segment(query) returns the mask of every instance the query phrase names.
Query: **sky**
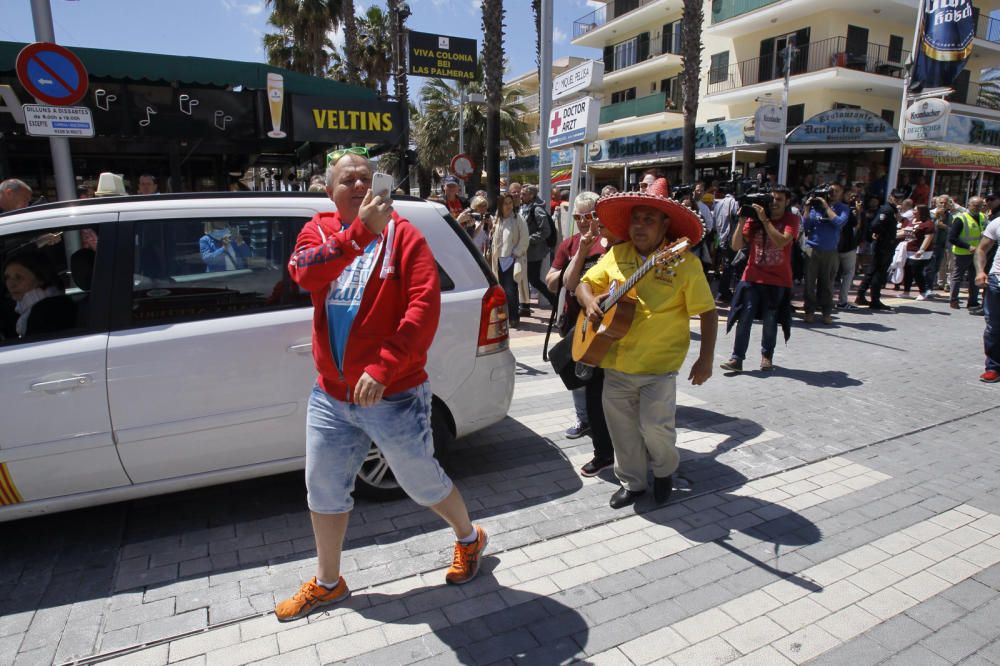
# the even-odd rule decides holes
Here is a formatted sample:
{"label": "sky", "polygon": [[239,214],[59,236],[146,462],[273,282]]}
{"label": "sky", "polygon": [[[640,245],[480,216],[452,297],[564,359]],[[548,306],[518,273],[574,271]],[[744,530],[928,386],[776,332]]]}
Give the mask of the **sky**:
{"label": "sky", "polygon": [[[50,0],[57,43],[64,45],[215,58],[263,63],[266,59],[262,45],[263,34],[268,31],[267,19],[270,13],[263,0]],[[408,0],[413,13],[406,23],[409,28],[418,31],[477,39],[482,48],[481,0]],[[534,26],[530,0],[505,0],[505,51],[509,60],[509,70],[504,78],[529,72],[535,67]],[[554,0],[554,58],[568,55],[601,58],[599,49],[573,47],[569,44],[574,20],[580,19],[602,4],[591,0]],[[29,0],[3,0],[3,19],[0,23],[0,40],[35,42]],[[360,14],[373,4],[386,5],[378,2],[355,2],[355,12]],[[422,80],[411,76],[410,87],[416,93]]]}

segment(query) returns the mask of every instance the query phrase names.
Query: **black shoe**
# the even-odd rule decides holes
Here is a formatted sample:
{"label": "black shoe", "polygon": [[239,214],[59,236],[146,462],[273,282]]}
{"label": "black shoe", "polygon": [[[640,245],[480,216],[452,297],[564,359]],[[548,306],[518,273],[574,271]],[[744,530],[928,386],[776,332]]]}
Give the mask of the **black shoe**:
{"label": "black shoe", "polygon": [[968,314],[981,316],[985,313],[983,307],[979,306],[970,306],[967,310]]}
{"label": "black shoe", "polygon": [[591,477],[595,476],[605,469],[613,466],[614,462],[613,458],[602,458],[596,456],[582,466],[580,472],[583,477]]}
{"label": "black shoe", "polygon": [[645,491],[631,491],[623,487],[622,487],[612,495],[609,504],[612,509],[621,509],[634,503],[638,497],[642,495]]}
{"label": "black shoe", "polygon": [[874,311],[892,312],[895,310],[889,306],[882,303],[873,303],[868,307]]}
{"label": "black shoe", "polygon": [[672,492],[672,476],[669,475],[662,478],[658,477],[654,477],[654,498],[657,504],[663,504],[669,500]]}
{"label": "black shoe", "polygon": [[526,316],[530,317],[532,314],[532,312],[530,308],[526,306],[520,306],[519,311],[519,315],[523,317]]}
{"label": "black shoe", "polygon": [[856,305],[863,306],[869,306],[871,303],[863,296],[857,296],[854,302]]}
{"label": "black shoe", "polygon": [[742,360],[735,358],[730,358],[729,360],[719,365],[719,367],[725,371],[735,373],[742,373]]}

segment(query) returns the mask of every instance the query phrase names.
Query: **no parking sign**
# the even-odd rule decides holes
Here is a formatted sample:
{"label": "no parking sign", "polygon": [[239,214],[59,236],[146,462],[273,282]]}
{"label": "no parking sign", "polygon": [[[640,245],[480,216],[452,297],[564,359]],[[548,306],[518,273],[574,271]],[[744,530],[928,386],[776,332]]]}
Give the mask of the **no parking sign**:
{"label": "no parking sign", "polygon": [[28,45],[19,52],[16,61],[16,71],[20,82],[29,93],[43,103],[60,106],[70,106],[82,100],[88,90],[88,76],[85,68],[77,56],[64,47],[52,43],[39,42]]}

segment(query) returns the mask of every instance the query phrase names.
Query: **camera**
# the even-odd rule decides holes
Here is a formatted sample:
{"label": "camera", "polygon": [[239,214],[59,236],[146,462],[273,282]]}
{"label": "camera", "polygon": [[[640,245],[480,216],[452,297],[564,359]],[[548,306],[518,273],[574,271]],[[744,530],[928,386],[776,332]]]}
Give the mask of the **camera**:
{"label": "camera", "polygon": [[482,214],[481,214],[477,212],[472,212],[471,215],[472,219],[479,221],[482,219]]}
{"label": "camera", "polygon": [[832,188],[828,185],[820,185],[812,190],[807,196],[806,204],[812,210],[820,213],[824,212],[832,194]]}
{"label": "camera", "polygon": [[695,186],[690,184],[686,185],[680,185],[673,187],[671,192],[672,198],[678,201],[690,196],[693,194]]}
{"label": "camera", "polygon": [[758,220],[757,212],[753,207],[755,204],[763,207],[766,215],[770,215],[770,210],[773,203],[773,197],[768,184],[760,185],[755,181],[751,181],[752,184],[748,186],[743,195],[739,197],[740,210],[739,213],[740,217],[750,217],[754,222]]}

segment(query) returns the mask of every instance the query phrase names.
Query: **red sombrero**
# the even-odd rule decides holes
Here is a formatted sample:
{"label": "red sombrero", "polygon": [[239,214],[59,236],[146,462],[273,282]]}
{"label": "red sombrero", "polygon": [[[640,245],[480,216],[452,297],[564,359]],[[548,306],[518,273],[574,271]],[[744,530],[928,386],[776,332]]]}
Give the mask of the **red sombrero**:
{"label": "red sombrero", "polygon": [[666,238],[673,239],[687,237],[692,245],[699,243],[704,234],[704,226],[700,216],[673,199],[668,198],[666,178],[659,178],[647,188],[646,193],[630,192],[622,192],[603,197],[598,200],[595,210],[601,224],[620,240],[628,240],[632,209],[638,206],[647,206],[661,211],[671,220]]}

